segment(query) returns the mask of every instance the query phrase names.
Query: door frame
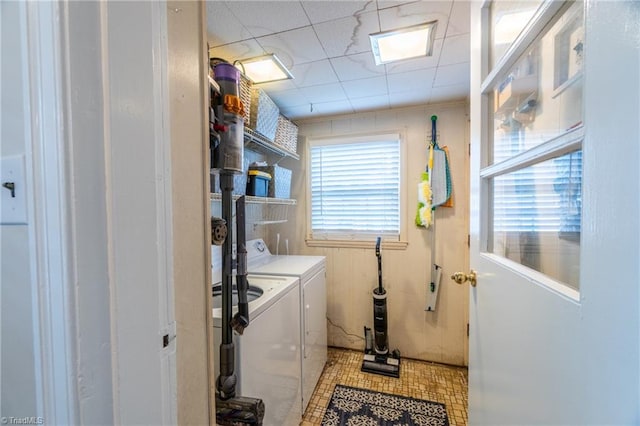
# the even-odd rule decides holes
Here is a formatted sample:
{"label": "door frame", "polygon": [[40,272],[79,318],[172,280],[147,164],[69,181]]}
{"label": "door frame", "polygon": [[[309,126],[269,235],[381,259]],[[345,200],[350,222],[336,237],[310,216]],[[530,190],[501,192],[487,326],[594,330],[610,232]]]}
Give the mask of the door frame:
{"label": "door frame", "polygon": [[24,72],[25,140],[27,203],[31,273],[34,357],[37,416],[56,424],[79,424],[78,390],[75,369],[77,357],[76,346],[76,315],[71,264],[73,254],[70,239],[70,210],[66,202],[70,191],[66,170],[66,136],[63,124],[67,112],[62,100],[65,93],[63,88],[62,31],[57,22],[61,12],[59,2],[26,2],[20,4],[22,24],[23,68]]}

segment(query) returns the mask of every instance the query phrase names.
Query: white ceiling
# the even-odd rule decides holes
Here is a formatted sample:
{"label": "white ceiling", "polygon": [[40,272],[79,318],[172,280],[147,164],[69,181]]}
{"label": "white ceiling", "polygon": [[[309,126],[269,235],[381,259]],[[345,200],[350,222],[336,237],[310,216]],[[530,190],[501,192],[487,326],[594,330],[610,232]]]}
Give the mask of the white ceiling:
{"label": "white ceiling", "polygon": [[[469,90],[469,0],[428,1],[207,1],[208,37],[211,56],[231,61],[274,52],[294,75],[294,79],[260,85],[276,103],[283,114],[291,119],[358,112],[413,105],[467,99]],[[408,60],[392,64],[376,66],[370,47],[369,34],[413,25],[438,20],[432,56]]]}

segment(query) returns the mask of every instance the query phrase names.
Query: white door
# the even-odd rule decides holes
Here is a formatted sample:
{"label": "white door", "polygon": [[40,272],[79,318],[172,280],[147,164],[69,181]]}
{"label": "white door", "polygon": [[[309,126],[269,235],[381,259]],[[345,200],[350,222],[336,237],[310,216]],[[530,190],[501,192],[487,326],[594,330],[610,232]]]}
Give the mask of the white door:
{"label": "white door", "polygon": [[497,2],[475,2],[471,8],[471,269],[477,271],[477,285],[470,288],[469,423],[473,425],[534,425],[637,424],[639,417],[639,264],[639,129],[640,67],[639,42],[640,3],[634,2]]}

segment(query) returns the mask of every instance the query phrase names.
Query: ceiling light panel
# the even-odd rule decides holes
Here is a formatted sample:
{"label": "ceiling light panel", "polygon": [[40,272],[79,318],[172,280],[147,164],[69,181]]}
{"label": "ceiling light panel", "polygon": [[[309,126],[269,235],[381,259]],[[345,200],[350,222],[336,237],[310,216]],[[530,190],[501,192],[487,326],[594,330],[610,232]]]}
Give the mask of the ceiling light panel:
{"label": "ceiling light panel", "polygon": [[434,21],[426,23],[390,31],[386,31],[374,34],[370,34],[371,45],[375,60],[377,65],[413,58],[424,56],[428,56],[432,54],[434,37],[437,21]]}
{"label": "ceiling light panel", "polygon": [[237,60],[237,67],[250,79],[256,84],[289,79],[294,78],[289,71],[273,53],[252,58]]}

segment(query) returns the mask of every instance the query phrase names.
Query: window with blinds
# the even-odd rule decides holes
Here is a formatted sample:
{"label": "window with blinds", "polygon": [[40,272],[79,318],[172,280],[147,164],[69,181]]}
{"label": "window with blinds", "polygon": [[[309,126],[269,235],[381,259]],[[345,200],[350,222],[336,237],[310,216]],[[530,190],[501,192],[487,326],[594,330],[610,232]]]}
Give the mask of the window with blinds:
{"label": "window with blinds", "polygon": [[399,133],[373,136],[310,141],[311,239],[340,240],[368,240],[380,235],[386,238],[400,240],[400,187],[401,149]]}
{"label": "window with blinds", "polygon": [[494,214],[493,227],[495,232],[553,232],[570,239],[579,239],[581,222],[582,188],[582,151],[577,151],[503,175],[495,177],[493,182],[494,204]]}
{"label": "window with blinds", "polygon": [[[487,252],[524,266],[547,276],[558,284],[579,290],[582,195],[582,147],[584,139],[583,94],[583,66],[586,49],[584,34],[584,2],[566,2],[560,13],[538,34],[527,31],[526,41],[519,36],[498,46],[494,37],[494,50],[505,52],[482,84],[489,121],[489,133],[483,143],[487,145],[486,164],[479,170],[486,193],[486,231],[483,243]],[[510,5],[492,15],[492,26],[523,11]]]}
{"label": "window with blinds", "polygon": [[582,151],[578,150],[506,173],[496,175],[488,180],[492,194],[493,219],[491,224],[492,234],[490,241],[490,251],[540,272],[577,290],[579,286],[579,266],[582,200]]}

